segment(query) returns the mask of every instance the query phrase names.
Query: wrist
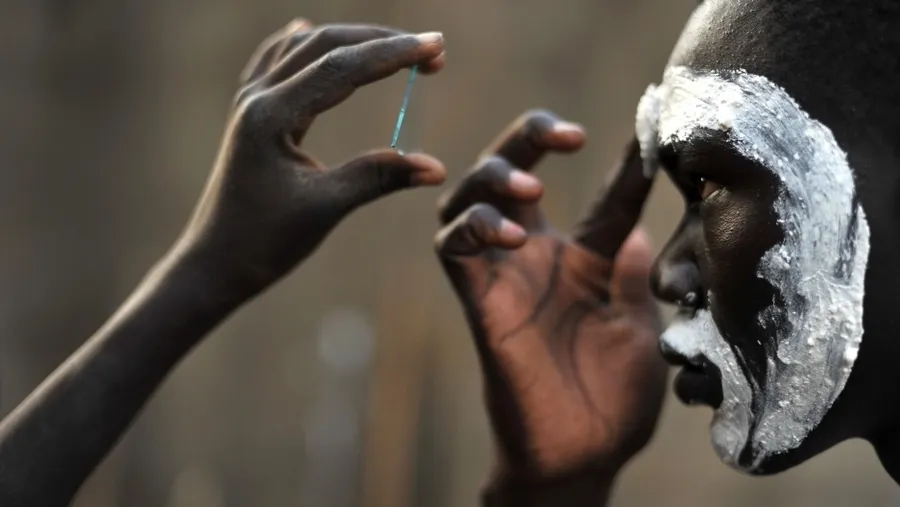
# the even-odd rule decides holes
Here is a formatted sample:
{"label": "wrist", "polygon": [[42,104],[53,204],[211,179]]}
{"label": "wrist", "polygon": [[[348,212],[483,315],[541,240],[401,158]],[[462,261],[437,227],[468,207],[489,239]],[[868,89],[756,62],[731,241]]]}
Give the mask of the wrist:
{"label": "wrist", "polygon": [[482,493],[482,506],[490,507],[601,507],[606,505],[615,480],[615,474],[603,470],[588,469],[567,473],[554,477],[543,478],[515,476],[502,472],[496,473]]}
{"label": "wrist", "polygon": [[154,290],[166,293],[174,300],[179,301],[183,308],[206,320],[218,321],[223,319],[253,296],[233,281],[234,277],[220,265],[197,249],[182,248],[177,244],[169,253],[158,262],[148,274],[141,285]]}
{"label": "wrist", "polygon": [[260,293],[267,286],[257,278],[243,273],[237,267],[241,264],[235,260],[226,247],[205,242],[182,238],[156,266],[155,271],[165,273],[166,278],[188,291],[196,304],[211,312],[223,311],[227,313],[232,311]]}

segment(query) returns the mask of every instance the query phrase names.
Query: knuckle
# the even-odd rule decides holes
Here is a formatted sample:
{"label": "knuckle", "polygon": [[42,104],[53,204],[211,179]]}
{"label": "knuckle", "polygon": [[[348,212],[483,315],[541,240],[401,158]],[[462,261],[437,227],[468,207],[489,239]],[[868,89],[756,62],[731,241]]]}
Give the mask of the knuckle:
{"label": "knuckle", "polygon": [[435,236],[433,240],[433,246],[434,250],[438,256],[443,257],[449,255],[447,244],[448,231],[444,230],[440,230]]}
{"label": "knuckle", "polygon": [[352,60],[352,54],[350,49],[346,47],[340,47],[327,53],[319,60],[318,65],[320,72],[326,76],[334,79],[341,78],[342,80]]}
{"label": "knuckle", "polygon": [[525,112],[522,117],[523,123],[526,127],[528,126],[535,127],[548,124],[559,120],[559,117],[553,112],[547,109],[541,108],[534,108]]}
{"label": "knuckle", "polygon": [[260,121],[266,118],[268,109],[264,97],[264,93],[253,91],[248,91],[241,103],[240,110],[240,117],[245,121]]}
{"label": "knuckle", "polygon": [[249,101],[257,92],[257,87],[252,84],[240,88],[233,98],[233,103],[236,108],[240,108]]}
{"label": "knuckle", "polygon": [[465,186],[469,187],[470,191],[473,189],[480,189],[483,187],[488,187],[496,189],[503,186],[507,180],[509,174],[512,170],[511,164],[504,158],[497,155],[489,155],[482,159],[470,172],[465,178]]}
{"label": "knuckle", "polygon": [[465,218],[465,223],[471,226],[481,226],[490,223],[497,213],[490,205],[483,203],[476,203],[469,208]]}
{"label": "knuckle", "polygon": [[449,209],[453,200],[454,200],[455,196],[459,190],[458,188],[447,191],[441,194],[438,199],[436,204],[439,216],[445,218],[446,218],[446,214],[450,211]]}
{"label": "knuckle", "polygon": [[273,117],[268,99],[266,94],[261,92],[255,92],[245,97],[237,107],[235,118],[236,118],[236,134],[246,138],[255,139],[260,139],[266,137],[261,134],[270,130],[269,125],[273,123]]}
{"label": "knuckle", "polygon": [[491,154],[482,158],[473,170],[473,175],[480,175],[480,177],[492,177],[504,173],[510,169],[510,163],[504,158],[495,154]]}
{"label": "knuckle", "polygon": [[333,46],[338,44],[341,38],[342,29],[334,25],[324,25],[313,32],[310,41],[317,45],[321,44],[323,46]]}
{"label": "knuckle", "polygon": [[527,112],[524,118],[520,132],[522,136],[528,141],[537,145],[541,144],[547,132],[559,121],[559,117],[550,111],[541,109],[538,109]]}

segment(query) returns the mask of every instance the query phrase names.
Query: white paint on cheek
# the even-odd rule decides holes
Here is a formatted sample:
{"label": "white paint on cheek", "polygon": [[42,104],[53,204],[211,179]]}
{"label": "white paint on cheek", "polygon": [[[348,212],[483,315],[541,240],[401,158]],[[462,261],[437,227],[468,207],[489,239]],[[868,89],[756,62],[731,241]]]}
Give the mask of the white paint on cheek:
{"label": "white paint on cheek", "polygon": [[723,400],[721,405],[716,409],[711,427],[712,441],[717,453],[724,462],[737,468],[740,453],[746,444],[752,418],[751,408],[752,396],[752,389],[746,378],[742,373],[732,349],[724,340],[718,330],[709,311],[704,309],[698,311],[694,319],[676,322],[667,329],[661,339],[675,351],[689,358],[704,356],[719,368],[722,378]]}
{"label": "white paint on cheek", "polygon": [[772,337],[778,351],[769,360],[765,385],[753,387],[760,413],[750,414],[749,380],[737,369],[733,352],[722,350],[724,342],[710,315],[701,311],[693,321],[675,325],[662,338],[675,350],[701,352],[721,368],[727,399],[717,411],[712,430],[715,445],[722,459],[733,464],[743,447],[750,446],[753,462],[748,468],[756,468],[768,457],[797,447],[821,420],[846,385],[862,339],[864,281],[869,249],[869,230],[864,211],[855,200],[854,178],[846,157],[828,127],[810,118],[783,89],[763,77],[742,72],[698,73],[684,67],[669,67],[660,86],[647,89],[658,108],[639,110],[637,126],[642,147],[650,153],[662,145],[690,141],[692,137],[709,130],[727,132],[730,144],[741,154],[773,172],[782,185],[775,207],[785,238],[760,259],[759,276],[772,285],[784,300],[772,305],[759,315],[760,327]]}

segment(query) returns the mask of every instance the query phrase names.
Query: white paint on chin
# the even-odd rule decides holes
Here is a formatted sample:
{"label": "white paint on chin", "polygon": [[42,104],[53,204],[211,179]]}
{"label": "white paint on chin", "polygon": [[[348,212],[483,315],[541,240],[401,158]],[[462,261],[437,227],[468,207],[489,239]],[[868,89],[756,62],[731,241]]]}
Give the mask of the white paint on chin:
{"label": "white paint on chin", "polygon": [[[777,353],[768,359],[766,385],[757,386],[742,373],[731,347],[726,344],[709,311],[700,311],[691,321],[676,323],[661,338],[670,346],[688,356],[703,354],[722,370],[724,402],[716,411],[712,426],[712,441],[722,460],[734,466],[745,447],[750,449],[753,462],[746,467],[752,471],[771,456],[796,448],[820,422],[846,385],[862,339],[864,281],[869,249],[869,229],[863,209],[855,200],[855,184],[846,156],[827,127],[809,117],[785,90],[763,77],[742,72],[699,73],[684,67],[669,67],[660,86],[650,86],[638,109],[636,130],[646,162],[655,163],[656,147],[689,140],[704,131],[726,131],[730,145],[745,157],[770,170],[783,185],[775,207],[785,239],[761,257],[758,275],[772,285],[784,300],[780,306],[774,303],[759,315],[759,324],[775,341]],[[756,396],[759,413],[752,413],[752,399]]]}
{"label": "white paint on chin", "polygon": [[742,372],[733,351],[720,334],[709,311],[704,309],[698,311],[696,316],[690,320],[676,321],[667,329],[662,338],[672,349],[688,358],[703,356],[719,368],[722,380],[723,400],[720,406],[716,409],[711,427],[713,445],[717,453],[724,462],[734,467],[738,467],[738,460],[748,438],[752,416],[751,409],[752,389]]}

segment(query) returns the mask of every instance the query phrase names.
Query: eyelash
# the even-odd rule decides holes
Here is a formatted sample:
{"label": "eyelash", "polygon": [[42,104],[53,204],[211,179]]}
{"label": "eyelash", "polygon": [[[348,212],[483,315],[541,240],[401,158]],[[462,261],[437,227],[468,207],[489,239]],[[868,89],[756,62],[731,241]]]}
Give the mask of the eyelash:
{"label": "eyelash", "polygon": [[[704,201],[713,195],[721,189],[722,185],[716,182],[712,179],[701,173],[692,173],[689,177],[691,185],[691,189],[694,194],[700,201]],[[708,184],[712,189],[706,189]]]}

